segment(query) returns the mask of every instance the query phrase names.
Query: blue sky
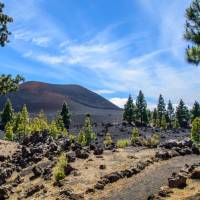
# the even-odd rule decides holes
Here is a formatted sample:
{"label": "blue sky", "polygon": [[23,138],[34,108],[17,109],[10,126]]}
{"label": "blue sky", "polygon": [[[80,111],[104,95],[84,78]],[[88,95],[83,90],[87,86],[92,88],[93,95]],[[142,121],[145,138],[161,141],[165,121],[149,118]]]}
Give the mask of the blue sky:
{"label": "blue sky", "polygon": [[185,49],[187,44],[183,39],[184,26],[185,22],[185,10],[191,2],[190,0],[169,0],[149,0],[55,0],[20,0],[20,2],[15,0],[4,0],[6,7],[5,12],[14,17],[14,23],[9,26],[13,34],[10,38],[11,42],[5,48],[1,48],[0,58],[1,60],[0,73],[23,74],[27,80],[34,80],[52,83],[71,84],[79,84],[88,88],[100,94],[120,106],[126,101],[127,96],[131,93],[135,99],[140,88],[144,93],[151,108],[157,101],[159,94],[162,93],[166,100],[171,99],[175,105],[181,97],[188,105],[192,105],[195,100],[200,100],[200,68],[193,65],[189,65],[185,60]]}

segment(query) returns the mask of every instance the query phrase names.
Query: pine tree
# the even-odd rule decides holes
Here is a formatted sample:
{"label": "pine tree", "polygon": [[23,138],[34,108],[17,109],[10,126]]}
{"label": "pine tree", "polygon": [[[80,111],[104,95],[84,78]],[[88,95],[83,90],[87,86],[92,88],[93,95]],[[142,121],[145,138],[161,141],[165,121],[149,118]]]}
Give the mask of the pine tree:
{"label": "pine tree", "polygon": [[20,118],[21,120],[19,124],[19,128],[22,133],[23,137],[27,136],[30,132],[31,131],[30,128],[30,120],[28,111],[26,105],[24,105],[21,112],[21,116]]}
{"label": "pine tree", "polygon": [[85,135],[83,130],[80,130],[78,137],[78,143],[82,145],[82,146],[86,146],[87,143]]}
{"label": "pine tree", "polygon": [[154,127],[158,126],[157,125],[157,117],[158,119],[157,109],[155,108],[153,112],[152,121]]}
{"label": "pine tree", "polygon": [[63,117],[58,113],[56,116],[55,120],[58,130],[60,130],[62,132],[65,128],[64,122],[63,121]]}
{"label": "pine tree", "polygon": [[8,41],[8,37],[11,33],[8,31],[7,27],[8,23],[14,22],[13,21],[12,17],[8,17],[10,16],[4,14],[3,12],[4,4],[0,2],[0,45],[2,46],[6,46],[4,45],[10,41]]}
{"label": "pine tree", "polygon": [[198,117],[196,118],[195,118],[192,124],[191,137],[193,141],[194,142],[200,144],[200,118]]}
{"label": "pine tree", "polygon": [[138,141],[139,137],[139,130],[136,128],[135,127],[132,131],[131,139],[131,143],[134,144]]}
{"label": "pine tree", "polygon": [[192,112],[192,122],[195,118],[200,117],[200,105],[196,100],[195,102],[192,109],[191,114]]}
{"label": "pine tree", "polygon": [[69,129],[70,123],[70,117],[71,117],[68,106],[66,102],[65,101],[62,107],[62,110],[60,114],[62,117],[64,125],[66,129]]}
{"label": "pine tree", "polygon": [[132,96],[130,94],[129,97],[126,104],[125,103],[124,110],[123,119],[129,123],[130,124],[135,121],[135,106],[133,102]]}
{"label": "pine tree", "polygon": [[167,123],[168,123],[170,128],[172,128],[172,124],[174,119],[174,109],[172,104],[170,100],[169,100],[167,108],[167,118],[166,116]]}
{"label": "pine tree", "polygon": [[141,125],[145,125],[146,126],[148,122],[147,109],[147,104],[143,93],[141,92],[143,91],[139,91],[139,93],[137,97],[136,104],[136,119],[139,120],[139,121]]}
{"label": "pine tree", "polygon": [[173,122],[173,126],[172,124],[173,129],[179,129],[180,127],[180,125],[178,120],[175,116],[175,118]]}
{"label": "pine tree", "polygon": [[5,139],[11,141],[13,140],[13,128],[10,122],[8,122],[5,127]]}
{"label": "pine tree", "polygon": [[108,146],[112,144],[112,138],[110,133],[106,133],[106,135],[104,141],[104,145],[107,146]]}
{"label": "pine tree", "polygon": [[60,133],[59,129],[57,127],[55,120],[53,120],[50,125],[49,128],[49,132],[52,137],[56,138]]}
{"label": "pine tree", "polygon": [[86,145],[88,145],[97,138],[96,137],[96,136],[92,128],[91,121],[90,122],[90,118],[91,117],[87,116],[86,117],[83,130],[85,135],[86,141]]}
{"label": "pine tree", "polygon": [[191,48],[189,45],[186,51],[188,61],[197,65],[199,64],[200,60],[200,25],[199,21],[200,17],[200,1],[198,0],[193,0],[190,6],[186,11],[186,20],[187,18],[185,32],[184,36],[186,40],[193,44],[193,45]]}
{"label": "pine tree", "polygon": [[164,99],[162,95],[159,96],[159,97],[157,109],[158,115],[157,117],[158,121],[157,119],[159,128],[161,125],[161,123],[163,115],[165,116],[166,114],[166,110],[165,105],[166,107]]}
{"label": "pine tree", "polygon": [[168,129],[167,128],[167,125],[166,116],[164,115],[162,115],[162,118],[160,128],[164,130]]}
{"label": "pine tree", "polygon": [[176,110],[176,117],[179,123],[181,128],[187,128],[189,124],[190,115],[189,111],[187,107],[183,101],[182,99],[181,99],[179,104]]}
{"label": "pine tree", "polygon": [[13,92],[17,90],[19,88],[19,84],[25,80],[22,76],[18,75],[14,78],[10,75],[6,75],[2,74],[0,77],[0,96],[3,95],[5,95],[9,93],[9,92]]}
{"label": "pine tree", "polygon": [[5,127],[5,125],[13,119],[14,112],[12,106],[11,101],[8,99],[4,107],[3,111],[1,115],[1,122],[4,129]]}

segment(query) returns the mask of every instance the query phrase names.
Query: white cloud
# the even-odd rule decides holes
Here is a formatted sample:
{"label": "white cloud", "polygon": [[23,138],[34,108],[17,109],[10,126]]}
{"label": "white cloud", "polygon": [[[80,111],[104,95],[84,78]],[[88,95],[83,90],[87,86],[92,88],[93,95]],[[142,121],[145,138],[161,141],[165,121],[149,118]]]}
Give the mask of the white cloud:
{"label": "white cloud", "polygon": [[109,99],[111,102],[121,108],[124,108],[125,103],[127,102],[127,98],[120,98],[117,97]]}
{"label": "white cloud", "polygon": [[94,90],[94,92],[100,95],[105,94],[112,94],[116,92],[112,90],[101,89],[103,90]]}

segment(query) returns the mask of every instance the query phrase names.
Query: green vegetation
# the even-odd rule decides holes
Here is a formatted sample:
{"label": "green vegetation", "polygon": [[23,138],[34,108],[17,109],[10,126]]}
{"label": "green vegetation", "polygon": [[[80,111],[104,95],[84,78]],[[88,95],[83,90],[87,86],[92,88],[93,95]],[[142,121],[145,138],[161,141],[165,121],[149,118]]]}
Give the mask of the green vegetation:
{"label": "green vegetation", "polygon": [[110,133],[106,133],[106,135],[104,141],[104,145],[108,146],[112,144],[112,138]]}
{"label": "green vegetation", "polygon": [[187,107],[183,101],[182,99],[181,99],[176,111],[176,117],[179,123],[181,128],[187,128],[189,124],[190,117],[190,113]]}
{"label": "green vegetation", "polygon": [[66,102],[65,101],[62,107],[62,110],[60,114],[62,118],[64,126],[66,129],[69,129],[70,123],[70,117],[71,117],[68,106]]}
{"label": "green vegetation", "polygon": [[139,130],[136,128],[135,127],[132,131],[131,140],[131,144],[133,144],[133,145],[138,141],[139,137]]}
{"label": "green vegetation", "polygon": [[43,111],[41,111],[38,115],[38,116],[32,119],[30,125],[31,129],[31,133],[40,132],[42,132],[49,129],[49,127],[47,119]]}
{"label": "green vegetation", "polygon": [[167,125],[166,116],[164,115],[163,114],[160,127],[162,130],[166,130],[167,129]]}
{"label": "green vegetation", "polygon": [[173,129],[179,129],[180,127],[179,121],[177,119],[176,117],[173,123]]}
{"label": "green vegetation", "polygon": [[56,124],[55,120],[53,120],[50,125],[49,128],[49,132],[52,137],[56,138],[60,133],[60,132]]}
{"label": "green vegetation", "polygon": [[126,121],[130,124],[135,121],[135,116],[136,118],[135,113],[135,108],[136,110],[135,106],[133,102],[132,96],[130,94],[129,97],[126,104],[125,103],[124,110],[123,119]]}
{"label": "green vegetation", "polygon": [[192,116],[191,120],[193,121],[195,118],[200,117],[200,105],[196,100],[191,111]]}
{"label": "green vegetation", "polygon": [[22,76],[18,75],[14,78],[10,75],[6,75],[2,74],[0,77],[0,96],[3,95],[5,95],[11,92],[13,92],[17,90],[19,86],[19,84],[25,80]]}
{"label": "green vegetation", "polygon": [[86,138],[84,133],[83,130],[80,130],[78,137],[78,143],[82,145],[82,146],[86,146],[87,142],[86,143]]}
{"label": "green vegetation", "polygon": [[55,179],[55,181],[59,181],[63,179],[64,179],[65,175],[65,171],[64,169],[67,164],[67,160],[65,155],[63,152],[59,157],[56,165],[53,169],[53,175]]}
{"label": "green vegetation", "polygon": [[90,116],[86,116],[85,122],[84,125],[83,130],[85,137],[87,147],[92,141],[94,141],[96,139],[96,135],[93,130],[90,118]]}
{"label": "green vegetation", "polygon": [[7,28],[7,24],[13,22],[13,21],[12,17],[10,17],[7,15],[3,13],[3,8],[5,7],[3,3],[1,1],[0,4],[0,44],[2,47],[6,45],[5,44],[9,42],[8,37],[11,33],[9,32]]}
{"label": "green vegetation", "polygon": [[191,137],[191,138],[195,143],[200,144],[200,118],[198,117],[196,118],[195,118],[192,124]]}
{"label": "green vegetation", "polygon": [[167,122],[169,128],[172,128],[172,126],[174,119],[175,115],[173,106],[171,101],[169,100],[167,108],[166,122]]}
{"label": "green vegetation", "polygon": [[147,109],[147,105],[144,95],[141,90],[140,90],[136,100],[136,121],[141,125],[146,126],[148,123]]}
{"label": "green vegetation", "polygon": [[6,125],[6,124],[12,120],[13,118],[14,112],[12,106],[11,101],[8,99],[6,103],[2,113],[1,116],[1,122],[4,129]]}
{"label": "green vegetation", "polygon": [[154,133],[153,133],[150,138],[145,139],[147,138],[140,138],[140,141],[142,145],[149,147],[157,147],[160,141],[160,138],[158,134]]}
{"label": "green vegetation", "polygon": [[198,0],[193,0],[190,6],[186,11],[186,22],[184,38],[191,43],[192,43],[193,46],[188,46],[186,53],[188,62],[198,65],[200,61],[200,30],[199,32],[200,26],[199,20],[200,18],[200,1]]}
{"label": "green vegetation", "polygon": [[166,110],[165,105],[166,107],[165,102],[163,96],[160,94],[157,107],[157,123],[158,127],[161,127],[161,124],[163,116],[167,115],[166,114]]}
{"label": "green vegetation", "polygon": [[117,147],[120,148],[124,148],[130,146],[131,143],[129,139],[119,139],[116,144]]}
{"label": "green vegetation", "polygon": [[5,139],[11,141],[13,140],[13,128],[10,122],[8,122],[5,127]]}

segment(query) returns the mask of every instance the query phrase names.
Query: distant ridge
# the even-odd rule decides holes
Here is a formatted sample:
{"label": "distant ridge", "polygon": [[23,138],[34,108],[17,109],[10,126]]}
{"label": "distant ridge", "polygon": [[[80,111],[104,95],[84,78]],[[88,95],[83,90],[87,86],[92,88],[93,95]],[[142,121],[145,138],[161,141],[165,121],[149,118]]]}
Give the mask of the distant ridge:
{"label": "distant ridge", "polygon": [[37,113],[42,109],[48,114],[55,114],[59,110],[60,110],[63,103],[65,100],[69,104],[69,108],[73,115],[79,115],[89,113],[97,115],[102,115],[110,113],[114,111],[121,111],[121,109],[106,99],[99,95],[79,85],[64,85],[44,83],[43,82],[29,81],[21,84],[19,90],[6,96],[7,97],[0,98],[0,108],[2,109],[5,102],[8,97],[11,100],[14,108],[19,111],[25,103],[27,107],[32,114]]}

